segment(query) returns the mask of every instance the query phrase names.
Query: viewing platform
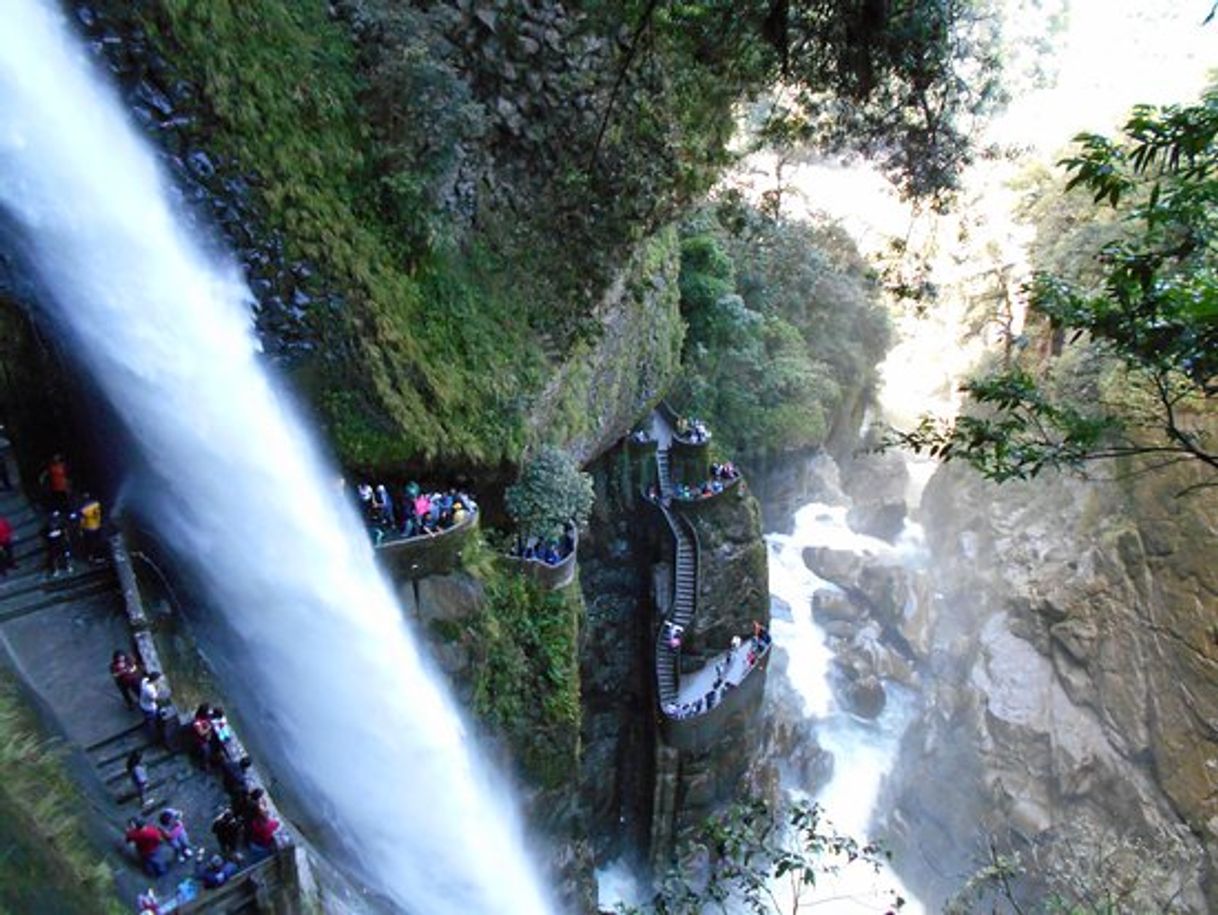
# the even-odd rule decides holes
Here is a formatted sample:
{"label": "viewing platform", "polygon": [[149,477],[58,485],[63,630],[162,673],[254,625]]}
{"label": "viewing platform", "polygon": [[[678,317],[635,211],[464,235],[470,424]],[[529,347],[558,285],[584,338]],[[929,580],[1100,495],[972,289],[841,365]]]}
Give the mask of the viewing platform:
{"label": "viewing platform", "polygon": [[447,528],[443,528],[433,533],[426,533],[408,537],[399,536],[385,537],[375,547],[376,554],[395,578],[412,580],[434,575],[447,574],[459,568],[463,549],[478,529],[480,513],[476,508],[459,521]]}
{"label": "viewing platform", "polygon": [[[19,491],[0,493],[0,512],[14,524],[16,568],[0,581],[0,634],[6,663],[39,701],[50,728],[70,746],[81,763],[70,771],[94,801],[80,810],[90,833],[110,838],[101,853],[113,869],[118,896],[124,907],[134,906],[137,895],[152,886],[167,911],[196,913],[245,912],[287,913],[295,910],[299,877],[297,851],[284,825],[277,831],[274,851],[258,861],[249,853],[221,888],[205,889],[194,871],[200,855],[216,849],[210,827],[218,809],[231,803],[218,772],[206,772],[183,747],[190,723],[167,698],[159,730],[146,724],[139,710],[128,707],[113,682],[108,667],[115,649],[125,650],[145,673],[160,672],[168,696],[168,684],[123,535],[112,534],[91,559],[73,555],[67,573],[48,575],[46,551],[40,540],[45,514]],[[169,865],[167,874],[156,879],[145,872],[122,838],[131,817],[141,816],[152,824],[166,806],[181,810],[196,857]],[[147,802],[143,806],[128,772],[127,759],[138,750],[148,775]],[[234,734],[224,749],[239,758],[245,751]],[[250,769],[250,785],[258,785],[256,770]]]}
{"label": "viewing platform", "polygon": [[575,579],[578,566],[577,556],[579,539],[577,530],[572,526],[571,534],[572,544],[569,552],[556,563],[550,563],[541,558],[520,556],[511,554],[502,554],[501,560],[527,577],[546,590],[554,591],[570,585]]}

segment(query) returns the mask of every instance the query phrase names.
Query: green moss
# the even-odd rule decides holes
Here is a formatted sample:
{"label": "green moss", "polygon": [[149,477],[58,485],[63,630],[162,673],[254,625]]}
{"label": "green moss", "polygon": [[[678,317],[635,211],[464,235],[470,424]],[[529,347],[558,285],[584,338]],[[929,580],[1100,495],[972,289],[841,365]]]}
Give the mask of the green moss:
{"label": "green moss", "polygon": [[89,844],[77,812],[85,806],[58,753],[42,735],[36,721],[6,673],[0,672],[0,850],[0,911],[25,912],[61,912],[67,915],[124,912],[115,895],[111,872]]}
{"label": "green moss", "polygon": [[540,589],[532,581],[511,570],[497,567],[482,568],[487,601],[479,615],[469,624],[476,657],[473,690],[474,710],[488,725],[505,737],[530,779],[545,788],[557,787],[566,781],[577,764],[579,751],[580,699],[577,643],[582,603],[579,587],[569,587],[553,592]]}
{"label": "green moss", "polygon": [[455,456],[487,462],[514,457],[523,445],[523,416],[528,392],[541,386],[544,363],[528,302],[502,278],[504,265],[478,247],[457,256],[412,245],[397,212],[382,212],[383,183],[375,168],[379,147],[360,101],[361,78],[354,46],[344,24],[332,20],[324,0],[219,0],[203,4],[180,0],[155,0],[131,13],[203,98],[195,142],[208,148],[224,173],[254,175],[265,229],[281,234],[288,262],[307,261],[317,269],[310,286],[340,291],[346,305],[338,316],[322,308],[309,317],[322,350],[321,364],[299,368],[297,377],[328,423],[343,460],[358,466],[393,464],[411,457]]}

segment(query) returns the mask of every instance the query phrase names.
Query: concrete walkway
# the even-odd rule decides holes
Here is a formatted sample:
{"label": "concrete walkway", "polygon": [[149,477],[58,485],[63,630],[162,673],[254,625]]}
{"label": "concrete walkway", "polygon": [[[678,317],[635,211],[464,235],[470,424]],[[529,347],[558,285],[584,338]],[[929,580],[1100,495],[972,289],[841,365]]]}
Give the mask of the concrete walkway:
{"label": "concrete walkway", "polygon": [[122,837],[128,820],[141,812],[124,763],[132,749],[143,749],[155,803],[143,812],[152,819],[166,803],[183,810],[193,844],[210,840],[210,820],[227,800],[219,776],[204,772],[184,754],[172,752],[146,734],[139,711],[127,709],[112,681],[108,667],[113,650],[122,648],[133,654],[132,635],[111,563],[92,565],[75,560],[73,574],[53,579],[47,575],[40,535],[44,516],[20,493],[0,493],[0,512],[18,529],[17,568],[0,581],[0,644],[7,662],[38,697],[70,744],[86,755],[96,782],[89,794],[100,800],[94,809],[81,811],[84,817],[102,817],[113,843],[105,857],[114,868],[121,901],[133,905],[139,891],[153,885],[162,898],[171,897],[178,882],[194,873],[194,861],[176,864],[165,877],[155,881],[145,875]]}

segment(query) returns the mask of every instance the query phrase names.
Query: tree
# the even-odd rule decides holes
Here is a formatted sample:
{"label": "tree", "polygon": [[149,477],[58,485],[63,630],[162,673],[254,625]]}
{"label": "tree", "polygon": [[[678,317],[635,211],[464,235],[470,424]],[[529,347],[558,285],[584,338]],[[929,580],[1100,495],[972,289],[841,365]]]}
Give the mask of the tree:
{"label": "tree", "polygon": [[790,100],[774,108],[762,136],[786,146],[803,143],[836,153],[857,152],[870,156],[911,196],[930,196],[955,186],[956,174],[970,156],[974,120],[988,114],[1000,101],[998,39],[999,16],[989,0],[917,0],[900,4],[876,0],[676,0],[667,4],[641,0],[627,5],[635,13],[630,38],[623,47],[613,88],[602,111],[597,149],[612,118],[620,116],[615,103],[632,70],[645,70],[649,55],[677,51],[690,65],[681,99],[692,121],[704,120],[706,100],[735,100],[781,84]]}
{"label": "tree", "polygon": [[[1092,252],[1092,271],[1069,276],[1038,272],[1029,289],[1031,306],[1048,325],[1051,357],[1040,366],[1030,365],[1031,355],[1009,368],[965,383],[976,409],[952,422],[926,416],[915,430],[894,434],[889,440],[944,459],[963,458],[993,480],[1032,478],[1045,468],[1081,468],[1090,461],[1118,457],[1147,457],[1151,468],[1192,461],[1218,473],[1218,446],[1211,440],[1209,407],[1218,387],[1218,89],[1214,87],[1192,106],[1136,107],[1115,140],[1090,133],[1076,137],[1076,151],[1062,162],[1070,176],[1065,190],[1086,189],[1094,203],[1119,215],[1121,235]],[[1090,376],[1082,386],[1054,371],[1057,358],[1066,346],[1087,347]]]}
{"label": "tree", "polygon": [[505,498],[507,511],[525,535],[558,539],[567,523],[582,527],[587,521],[594,501],[593,483],[590,475],[580,471],[578,464],[568,453],[552,446],[544,446],[526,463],[519,481],[506,489]]}
{"label": "tree", "polygon": [[[804,799],[777,810],[759,799],[752,799],[733,804],[725,813],[709,818],[683,849],[679,859],[686,863],[664,876],[649,912],[658,915],[698,915],[713,910],[723,912],[748,910],[756,915],[791,915],[819,904],[812,896],[820,878],[854,866],[878,871],[888,856],[879,846],[839,834],[826,823],[820,806]],[[906,901],[894,892],[887,915],[903,907]],[[641,915],[639,910],[619,907],[619,911]]]}

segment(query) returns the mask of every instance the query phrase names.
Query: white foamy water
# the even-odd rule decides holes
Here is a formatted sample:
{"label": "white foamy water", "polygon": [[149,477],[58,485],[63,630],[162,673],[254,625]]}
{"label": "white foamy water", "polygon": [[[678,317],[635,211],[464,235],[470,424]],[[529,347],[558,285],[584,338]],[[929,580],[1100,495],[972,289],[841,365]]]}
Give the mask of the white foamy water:
{"label": "white foamy water", "polygon": [[[814,722],[818,743],[834,757],[831,780],[815,796],[835,830],[866,842],[882,784],[895,759],[901,737],[915,713],[915,698],[905,689],[886,683],[888,700],[882,715],[870,722],[840,709],[828,681],[833,654],[826,644],[824,631],[812,619],[811,604],[815,591],[838,589],[809,570],[801,556],[806,547],[827,547],[916,567],[925,560],[921,529],[909,523],[896,545],[850,531],[846,523],[846,507],[812,502],[796,511],[792,534],[767,534],[770,592],[790,607],[791,620],[773,616],[770,625],[776,643],[788,653],[787,678],[803,701],[805,715]],[[883,868],[878,874],[857,864],[821,878],[814,894],[804,896],[823,910],[842,914],[886,912],[896,892],[908,901],[902,912],[917,915],[924,910],[891,869]],[[790,888],[780,882],[775,889],[789,904]],[[795,796],[808,796],[805,785],[787,786]]]}
{"label": "white foamy water", "polygon": [[421,661],[353,510],[333,491],[332,477],[302,425],[259,364],[249,318],[249,295],[234,267],[209,260],[169,202],[166,179],[50,3],[31,0],[0,0],[0,206],[16,227],[45,289],[45,306],[72,350],[127,425],[149,470],[135,485],[165,538],[199,565],[242,648],[242,706],[259,713],[263,745],[277,749],[267,762],[326,826],[321,840],[377,892],[406,910],[427,915],[546,912],[548,904],[523,850],[522,832],[502,787],[477,757],[454,708]]}

